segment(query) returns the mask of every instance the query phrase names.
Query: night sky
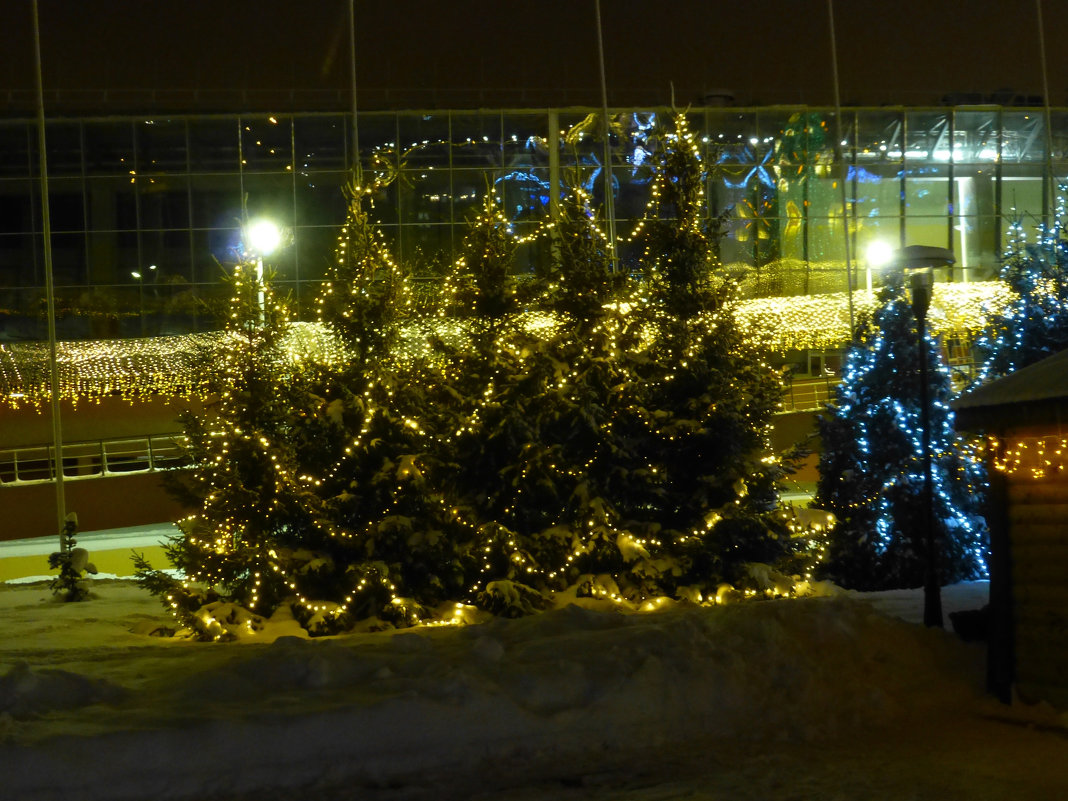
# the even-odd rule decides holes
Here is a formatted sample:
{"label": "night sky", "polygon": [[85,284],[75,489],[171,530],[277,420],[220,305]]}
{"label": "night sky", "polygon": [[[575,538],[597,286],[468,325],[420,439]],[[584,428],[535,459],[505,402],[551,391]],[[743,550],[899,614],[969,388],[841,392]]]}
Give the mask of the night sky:
{"label": "night sky", "polygon": [[[161,108],[239,111],[244,107],[283,110],[349,107],[348,0],[183,0],[176,2],[117,0],[39,0],[47,107],[53,112],[90,113]],[[600,104],[594,0],[477,0],[357,0],[358,80],[362,108],[410,108]],[[614,105],[669,103],[673,84],[677,105],[698,103],[707,89],[730,89],[738,104],[833,103],[827,0],[602,0],[609,102]],[[1025,96],[1042,96],[1036,3],[1017,0],[837,0],[835,6],[842,103],[934,105],[951,92],[988,99],[1001,88]],[[31,0],[0,0],[4,45],[0,50],[0,113],[17,114],[34,111]],[[1051,103],[1068,104],[1068,50],[1059,46],[1058,32],[1068,29],[1068,3],[1043,2]]]}

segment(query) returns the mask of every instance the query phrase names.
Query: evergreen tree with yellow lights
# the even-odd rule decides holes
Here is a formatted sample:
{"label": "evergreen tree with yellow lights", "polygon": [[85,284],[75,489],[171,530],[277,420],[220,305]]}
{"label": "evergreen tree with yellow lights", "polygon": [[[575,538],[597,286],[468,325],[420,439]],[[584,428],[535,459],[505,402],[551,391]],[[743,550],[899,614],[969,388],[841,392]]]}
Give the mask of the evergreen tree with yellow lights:
{"label": "evergreen tree with yellow lights", "polygon": [[[882,291],[879,306],[869,323],[861,326],[858,341],[846,352],[842,382],[836,390],[836,401],[818,420],[823,449],[819,466],[820,478],[814,504],[837,515],[837,524],[829,536],[823,574],[845,587],[868,590],[922,586],[926,561],[921,537],[925,515],[919,375],[920,348],[914,314],[899,280],[892,280]],[[984,481],[981,465],[966,456],[953,428],[953,416],[948,404],[954,392],[936,340],[929,335],[921,351],[928,364],[935,533],[940,578],[947,583],[980,577],[985,573],[986,531],[980,512]]]}
{"label": "evergreen tree with yellow lights", "polygon": [[614,421],[633,379],[632,360],[640,345],[640,322],[623,311],[633,301],[630,277],[612,271],[607,241],[583,191],[577,188],[563,198],[554,217],[556,260],[535,284],[539,290],[529,307],[555,320],[554,332],[534,340],[519,335],[514,341],[519,345],[520,362],[490,426],[481,429],[480,440],[493,454],[497,477],[491,501],[482,511],[493,521],[476,585],[486,586],[481,598],[492,608],[525,611],[547,601],[551,593],[568,589],[581,594],[639,601],[664,592],[649,578],[656,573],[649,554],[618,524],[617,497],[627,489],[621,465],[631,462],[627,442],[618,439]]}
{"label": "evergreen tree with yellow lights", "polygon": [[223,349],[210,378],[219,396],[207,414],[189,416],[186,426],[194,468],[184,493],[199,511],[179,524],[183,534],[166,549],[173,565],[187,576],[180,585],[140,560],[141,579],[149,589],[167,598],[184,623],[204,636],[220,636],[220,603],[240,626],[285,606],[314,635],[349,629],[358,620],[373,618],[380,625],[409,625],[434,613],[430,607],[462,593],[464,575],[459,540],[451,535],[443,498],[431,491],[424,472],[435,448],[417,416],[427,400],[421,389],[427,379],[417,363],[406,365],[393,356],[396,329],[409,307],[407,277],[389,255],[388,246],[368,218],[366,192],[352,186],[347,220],[340,233],[336,260],[325,281],[319,303],[320,319],[342,345],[342,357],[320,362],[306,360],[297,370],[285,347],[290,328],[282,307],[244,265],[238,265]]}
{"label": "evergreen tree with yellow lights", "polygon": [[621,374],[621,335],[616,313],[607,309],[626,279],[611,272],[604,239],[581,191],[565,197],[554,217],[557,256],[552,266],[520,288],[513,276],[515,240],[492,192],[472,224],[452,279],[451,312],[466,323],[471,343],[447,352],[449,381],[435,409],[443,410],[454,433],[448,443],[455,467],[449,487],[459,516],[475,534],[469,599],[498,614],[518,615],[546,607],[554,593],[579,584],[580,591],[617,593],[628,568],[617,543],[619,536],[605,478],[613,471],[614,446],[611,436],[611,399],[628,377]]}
{"label": "evergreen tree with yellow lights", "polygon": [[[559,321],[555,336],[548,338],[540,355],[548,380],[533,417],[540,422],[539,439],[544,459],[554,466],[566,465],[566,480],[560,481],[558,468],[555,484],[565,489],[554,515],[554,529],[565,528],[572,536],[568,549],[555,555],[558,561],[552,575],[577,594],[637,602],[675,593],[672,571],[664,568],[672,560],[665,550],[639,541],[620,515],[632,501],[629,496],[646,473],[639,448],[643,439],[634,436],[635,396],[647,358],[646,345],[647,319],[637,311],[644,301],[639,287],[629,274],[613,269],[609,244],[586,194],[576,186],[561,202],[554,223],[557,235],[557,259],[539,297],[539,306]],[[537,476],[542,483],[553,479],[548,476]]]}
{"label": "evergreen tree with yellow lights", "polygon": [[228,318],[207,381],[210,399],[204,411],[183,416],[193,469],[176,477],[176,493],[196,510],[178,523],[180,532],[165,549],[170,562],[185,576],[179,584],[139,559],[139,577],[151,591],[162,595],[183,621],[202,636],[218,638],[234,634],[224,623],[228,619],[242,626],[251,625],[248,613],[269,614],[291,594],[286,566],[277,554],[293,548],[322,524],[323,505],[301,480],[302,453],[294,437],[314,401],[285,347],[290,327],[286,306],[257,275],[254,264],[238,263],[230,279],[232,288]]}
{"label": "evergreen tree with yellow lights", "polygon": [[350,358],[339,366],[324,366],[315,385],[321,411],[300,432],[304,441],[319,444],[319,463],[306,466],[315,492],[322,502],[328,524],[301,545],[314,554],[315,569],[302,568],[297,616],[310,618],[313,629],[329,631],[372,616],[397,625],[410,624],[433,614],[433,606],[464,592],[464,529],[456,523],[433,479],[438,469],[438,442],[425,425],[424,415],[430,401],[425,388],[441,383],[433,365],[399,358],[396,347],[398,327],[411,314],[411,289],[406,271],[393,260],[387,244],[369,217],[370,194],[353,185],[349,191],[349,211],[339,238],[336,260],[324,283],[319,303],[320,321],[344,343]]}
{"label": "evergreen tree with yellow lights", "polygon": [[517,244],[494,192],[489,191],[478,214],[469,222],[461,253],[445,283],[443,313],[459,322],[464,333],[462,342],[436,342],[444,366],[444,381],[432,388],[430,428],[441,433],[441,460],[452,467],[443,473],[449,503],[458,523],[466,527],[473,542],[466,597],[498,613],[517,614],[544,607],[545,599],[534,577],[541,575],[538,553],[527,544],[526,533],[540,525],[533,501],[540,500],[550,507],[555,489],[547,484],[531,503],[515,503],[509,473],[537,442],[537,429],[528,407],[545,389],[545,376],[532,368],[532,352],[542,348],[541,340],[523,330],[521,293],[513,272]]}
{"label": "evergreen tree with yellow lights", "polygon": [[370,218],[371,199],[377,186],[373,182],[367,189],[352,181],[344,190],[348,202],[346,219],[339,233],[334,263],[322,284],[317,303],[318,318],[346,345],[351,361],[349,369],[368,370],[373,360],[388,359],[395,343],[399,325],[409,317],[413,308],[412,290],[407,272],[394,260],[380,230]]}
{"label": "evergreen tree with yellow lights", "polygon": [[772,417],[782,398],[782,378],[743,337],[735,319],[738,284],[718,271],[717,246],[723,218],[705,219],[705,173],[697,140],[680,113],[659,160],[650,211],[639,232],[645,247],[641,263],[647,301],[639,310],[653,339],[638,366],[625,425],[640,461],[628,468],[632,481],[620,498],[621,523],[635,533],[640,546],[665,553],[663,586],[693,586],[705,594],[722,581],[741,587],[751,584],[751,565],[761,563],[794,573],[802,571],[810,543],[790,537],[772,512],[777,502],[777,482],[783,474],[783,463],[771,454],[769,439]]}

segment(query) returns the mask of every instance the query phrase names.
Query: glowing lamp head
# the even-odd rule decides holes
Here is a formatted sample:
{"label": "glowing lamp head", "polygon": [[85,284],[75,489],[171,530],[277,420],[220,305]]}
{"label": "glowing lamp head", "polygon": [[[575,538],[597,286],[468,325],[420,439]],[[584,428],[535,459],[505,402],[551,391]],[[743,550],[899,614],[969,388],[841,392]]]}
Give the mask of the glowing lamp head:
{"label": "glowing lamp head", "polygon": [[872,267],[877,268],[888,265],[893,259],[894,255],[894,248],[885,241],[874,241],[867,247],[866,254],[868,262]]}
{"label": "glowing lamp head", "polygon": [[278,248],[281,243],[282,235],[278,226],[270,220],[260,219],[250,223],[246,232],[247,246],[251,251],[260,256],[268,256]]}

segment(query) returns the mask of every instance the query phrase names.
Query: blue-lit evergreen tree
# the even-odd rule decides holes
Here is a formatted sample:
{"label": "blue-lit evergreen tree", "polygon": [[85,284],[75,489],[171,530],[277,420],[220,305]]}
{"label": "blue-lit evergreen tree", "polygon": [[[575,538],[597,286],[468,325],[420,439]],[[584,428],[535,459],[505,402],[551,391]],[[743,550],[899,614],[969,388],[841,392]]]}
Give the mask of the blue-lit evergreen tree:
{"label": "blue-lit evergreen tree", "polygon": [[[924,525],[924,468],[919,401],[919,343],[912,309],[899,280],[884,287],[877,310],[846,355],[842,382],[836,392],[836,403],[819,418],[819,431],[823,447],[815,506],[833,512],[839,520],[830,536],[823,568],[826,575],[843,586],[859,589],[912,588],[923,584],[925,563],[921,538]],[[943,584],[982,576],[985,572],[986,532],[980,511],[984,479],[981,466],[962,452],[948,404],[954,392],[936,340],[929,335],[921,353],[928,363],[935,530],[937,560]]]}
{"label": "blue-lit evergreen tree", "polygon": [[989,329],[975,344],[983,363],[979,380],[1001,376],[1033,363],[1068,347],[1068,241],[1065,237],[1065,218],[1062,198],[1055,223],[1049,230],[1043,231],[1037,243],[1028,244],[1020,222],[1013,224],[1011,241],[1001,272],[1001,279],[1007,283],[1013,293],[1009,305],[991,314]]}

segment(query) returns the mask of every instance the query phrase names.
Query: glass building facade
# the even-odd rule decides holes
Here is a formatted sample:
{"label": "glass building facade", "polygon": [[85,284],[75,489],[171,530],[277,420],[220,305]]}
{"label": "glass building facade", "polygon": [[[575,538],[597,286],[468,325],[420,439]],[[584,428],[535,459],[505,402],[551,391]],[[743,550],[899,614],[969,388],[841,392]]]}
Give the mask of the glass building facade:
{"label": "glass building facade", "polygon": [[[46,127],[48,183],[59,337],[69,339],[182,333],[214,327],[197,301],[220,293],[220,278],[241,250],[242,219],[268,216],[288,229],[287,244],[268,260],[277,284],[291,291],[305,317],[332,256],[345,210],[344,187],[358,148],[363,169],[380,168],[394,179],[375,196],[375,216],[401,259],[421,274],[451,260],[462,242],[466,223],[490,188],[495,188],[517,235],[524,238],[516,268],[520,273],[551,257],[549,242],[534,235],[551,213],[553,197],[579,183],[601,204],[611,184],[619,251],[625,266],[634,267],[630,233],[646,211],[656,155],[670,126],[670,109],[613,110],[607,128],[596,109],[571,109],[360,113],[356,131],[350,115],[325,113],[50,119]],[[720,259],[738,272],[751,295],[823,294],[879,281],[871,249],[917,244],[950,248],[957,258],[946,280],[975,281],[995,276],[1010,225],[1020,221],[1028,230],[1048,221],[1056,182],[1068,171],[1068,111],[1001,107],[846,109],[838,120],[833,109],[766,107],[690,109],[687,116],[705,151],[708,218],[727,215]],[[44,258],[37,126],[34,120],[0,119],[0,339],[28,340],[44,338]]]}

